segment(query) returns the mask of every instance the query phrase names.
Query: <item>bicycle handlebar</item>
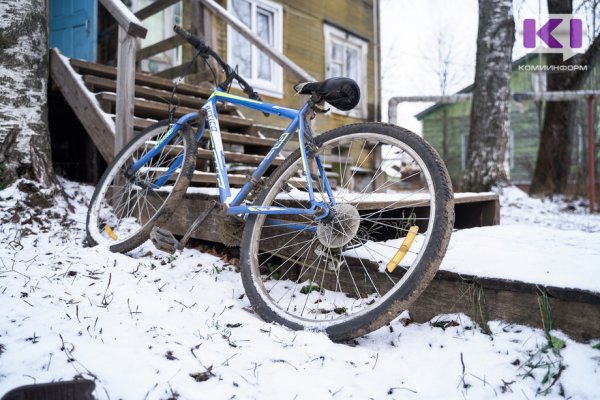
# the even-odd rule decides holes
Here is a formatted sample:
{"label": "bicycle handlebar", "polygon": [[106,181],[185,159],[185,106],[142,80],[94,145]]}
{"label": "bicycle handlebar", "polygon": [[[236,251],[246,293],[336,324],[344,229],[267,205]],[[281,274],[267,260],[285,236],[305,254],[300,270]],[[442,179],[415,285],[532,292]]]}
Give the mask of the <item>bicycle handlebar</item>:
{"label": "bicycle handlebar", "polygon": [[210,47],[205,44],[201,39],[193,35],[189,32],[182,28],[181,26],[175,25],[173,28],[174,31],[185,39],[195,48],[202,53],[209,53]]}
{"label": "bicycle handlebar", "polygon": [[[213,57],[225,71],[226,76],[226,80],[218,85],[221,90],[226,91],[234,79],[241,85],[244,93],[252,100],[262,101],[260,95],[241,77],[237,74],[233,68],[220,58],[220,56],[213,50],[200,38],[193,35],[180,26],[174,25],[173,30],[191,44],[205,58],[209,56]],[[263,112],[264,116],[269,116],[269,114]]]}

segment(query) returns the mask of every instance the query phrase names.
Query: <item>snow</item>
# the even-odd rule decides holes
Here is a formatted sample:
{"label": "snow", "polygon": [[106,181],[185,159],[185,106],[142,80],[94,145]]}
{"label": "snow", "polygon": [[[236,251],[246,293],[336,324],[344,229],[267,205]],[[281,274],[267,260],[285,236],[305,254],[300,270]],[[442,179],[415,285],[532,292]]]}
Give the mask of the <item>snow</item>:
{"label": "snow", "polygon": [[516,225],[503,225],[499,226],[468,229],[454,233],[448,251],[441,268],[458,273],[518,280],[533,283],[553,286],[585,289],[600,292],[600,282],[597,278],[600,271],[600,232],[563,231],[559,229],[524,225],[515,230]]}
{"label": "snow", "polygon": [[[292,330],[265,322],[252,312],[235,266],[215,256],[189,248],[171,257],[146,244],[131,255],[114,254],[102,247],[88,248],[83,245],[86,210],[93,188],[62,180],[74,210],[69,211],[66,201],[58,197],[56,205],[47,210],[36,208],[28,196],[13,185],[0,193],[0,396],[18,385],[69,379],[78,376],[95,380],[97,399],[231,399],[319,399],[323,398],[360,399],[454,399],[473,398],[532,399],[551,385],[554,376],[564,367],[557,382],[548,389],[547,398],[600,399],[600,351],[591,347],[598,342],[577,343],[556,330],[552,335],[567,344],[560,352],[549,349],[544,331],[492,320],[489,333],[485,334],[463,315],[441,315],[428,324],[408,323],[406,312],[384,328],[349,343],[333,343],[322,333]],[[443,266],[492,275],[502,263],[494,258],[504,253],[512,274],[525,269],[521,278],[544,280],[558,272],[558,264],[568,265],[573,279],[564,283],[580,287],[590,281],[600,253],[600,215],[588,216],[580,205],[563,199],[546,201],[532,199],[510,187],[501,193],[503,225],[455,232]],[[541,264],[547,265],[549,273],[532,272]],[[548,370],[551,380],[543,382]]]}

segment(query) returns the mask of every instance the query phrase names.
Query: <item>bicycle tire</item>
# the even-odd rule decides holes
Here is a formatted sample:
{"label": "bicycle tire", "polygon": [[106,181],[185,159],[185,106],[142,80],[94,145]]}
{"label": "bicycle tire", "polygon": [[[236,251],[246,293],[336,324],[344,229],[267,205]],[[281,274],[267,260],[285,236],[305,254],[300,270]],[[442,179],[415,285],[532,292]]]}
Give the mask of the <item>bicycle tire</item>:
{"label": "bicycle tire", "polygon": [[[312,218],[287,217],[291,224],[300,220],[308,227],[315,227],[316,234],[306,231],[287,233],[285,229],[272,224],[272,216],[252,215],[248,217],[242,239],[241,272],[246,293],[254,309],[264,320],[281,324],[293,329],[325,331],[332,340],[341,341],[364,335],[388,323],[409,307],[433,279],[447,248],[454,221],[454,202],[450,179],[443,162],[435,150],[422,138],[407,130],[394,125],[379,123],[362,123],[337,128],[315,138],[315,151],[339,170],[341,188],[333,192],[339,199],[333,220],[337,217],[336,229],[319,228],[325,222],[307,221]],[[344,187],[354,184],[355,171],[345,184],[346,168],[355,143],[362,137],[365,143],[356,158],[361,160],[366,143],[382,153],[388,148],[377,145],[396,146],[406,153],[390,153],[394,147],[390,148],[367,186],[375,185],[380,176],[389,177],[390,162],[410,156],[416,161],[410,168],[420,168],[419,181],[424,180],[430,193],[428,198],[427,219],[414,217],[396,219],[425,227],[421,234],[419,254],[408,257],[406,263],[413,257],[412,265],[399,267],[391,274],[379,266],[377,270],[366,268],[364,258],[358,257],[364,271],[350,263],[356,263],[349,254],[354,250],[357,254],[369,245],[368,234],[361,233],[361,227],[384,225],[383,219],[365,211],[359,212],[361,196],[346,201],[354,195]],[[302,187],[297,183],[290,189],[290,183],[301,169],[301,153],[297,149],[275,170],[253,204],[289,206],[293,203],[301,204]],[[312,250],[334,244],[338,245],[352,235],[346,233],[356,216],[349,206],[340,206],[345,201],[355,207],[361,219],[355,233],[356,243],[351,240],[337,249],[329,249],[329,255]],[[369,278],[374,288],[381,283],[392,287],[384,293],[367,294]],[[379,186],[376,191],[407,184],[408,178],[395,181],[389,186]],[[311,281],[317,285],[314,291],[308,275],[316,276],[322,263],[323,278]],[[327,198],[321,183],[317,178],[315,189],[323,200]],[[341,144],[349,143],[343,173]],[[398,241],[409,234],[397,225]],[[338,304],[356,306],[356,313],[350,314],[348,309]],[[378,213],[397,213],[400,209],[389,208]],[[277,236],[296,235],[282,245],[283,239]],[[362,281],[354,281],[353,273],[361,274]],[[336,250],[340,254],[337,266],[333,255]],[[344,264],[351,279],[343,278]],[[331,239],[335,236],[343,240],[339,243]],[[412,207],[414,213],[419,203],[415,202]],[[326,150],[332,150],[332,156],[327,157]],[[336,142],[338,155],[333,155]],[[411,197],[427,199],[426,195]],[[306,311],[309,300],[311,309]],[[302,313],[298,312],[303,301]],[[322,233],[330,231],[330,237]],[[271,236],[261,234],[269,231]]]}
{"label": "bicycle tire", "polygon": [[[87,241],[91,245],[105,244],[113,252],[125,253],[132,250],[148,240],[151,229],[158,222],[171,216],[175,210],[175,206],[187,190],[195,168],[197,143],[192,128],[184,125],[158,155],[154,157],[134,175],[136,181],[126,178],[124,174],[131,162],[140,158],[139,151],[144,151],[150,147],[145,142],[158,141],[170,126],[169,121],[163,120],[145,129],[122,149],[109,165],[99,181],[90,202],[86,222]],[[155,179],[158,173],[168,167],[181,151],[184,151],[183,162],[175,173],[175,182],[171,185],[164,185],[165,191],[161,192],[147,189],[145,195],[141,184],[148,183],[151,179]],[[119,210],[130,214],[123,218]],[[109,206],[109,202],[116,202],[116,207]]]}

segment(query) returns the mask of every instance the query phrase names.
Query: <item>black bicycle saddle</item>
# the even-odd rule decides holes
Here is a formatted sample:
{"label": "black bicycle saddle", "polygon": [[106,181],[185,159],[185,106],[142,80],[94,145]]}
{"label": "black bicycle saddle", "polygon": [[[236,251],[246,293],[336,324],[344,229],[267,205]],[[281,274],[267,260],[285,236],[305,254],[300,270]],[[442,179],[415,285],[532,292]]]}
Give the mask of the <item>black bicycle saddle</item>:
{"label": "black bicycle saddle", "polygon": [[322,97],[328,103],[334,107],[344,111],[348,111],[354,108],[358,103],[360,99],[360,91],[359,87],[355,81],[349,78],[336,77],[317,82],[307,82],[299,83],[293,87],[300,94],[306,94],[311,95],[316,94]]}

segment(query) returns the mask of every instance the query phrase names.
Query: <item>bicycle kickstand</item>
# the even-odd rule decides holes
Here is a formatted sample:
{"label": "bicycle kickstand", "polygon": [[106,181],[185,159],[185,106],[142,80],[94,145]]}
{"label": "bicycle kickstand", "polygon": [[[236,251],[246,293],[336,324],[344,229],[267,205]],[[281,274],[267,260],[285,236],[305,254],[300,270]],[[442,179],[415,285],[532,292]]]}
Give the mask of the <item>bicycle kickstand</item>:
{"label": "bicycle kickstand", "polygon": [[206,210],[199,214],[195,221],[193,222],[184,235],[181,240],[177,240],[171,232],[156,225],[151,231],[150,238],[153,244],[158,249],[173,254],[178,250],[182,250],[192,235],[204,221],[207,217],[219,204],[217,201],[213,200],[209,204],[209,206]]}

